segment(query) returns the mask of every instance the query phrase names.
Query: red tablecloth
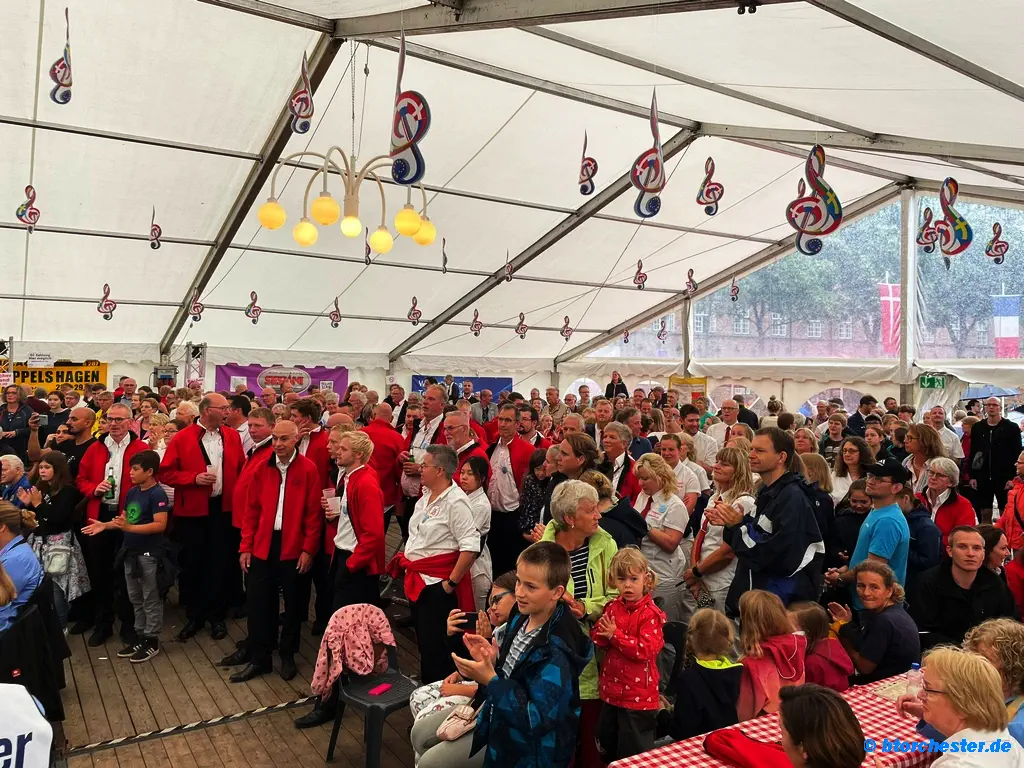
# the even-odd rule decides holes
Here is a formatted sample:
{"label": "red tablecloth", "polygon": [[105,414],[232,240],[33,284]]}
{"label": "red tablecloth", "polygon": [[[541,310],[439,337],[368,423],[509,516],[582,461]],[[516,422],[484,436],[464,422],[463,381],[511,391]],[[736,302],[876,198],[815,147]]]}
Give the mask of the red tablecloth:
{"label": "red tablecloth", "polygon": [[[880,751],[883,738],[920,741],[925,740],[915,731],[916,720],[900,716],[896,711],[894,702],[873,694],[872,689],[894,682],[894,677],[873,684],[851,688],[843,695],[853,710],[867,739],[873,739],[880,745],[876,753],[885,768],[918,768],[928,765],[941,755],[937,753],[885,753]],[[719,768],[729,765],[709,756],[703,748],[704,734],[680,741],[661,748],[613,763],[613,768]],[[739,729],[756,741],[779,742],[781,738],[778,715],[767,715],[732,726]],[[874,764],[869,754],[863,765],[867,768],[873,768]]]}

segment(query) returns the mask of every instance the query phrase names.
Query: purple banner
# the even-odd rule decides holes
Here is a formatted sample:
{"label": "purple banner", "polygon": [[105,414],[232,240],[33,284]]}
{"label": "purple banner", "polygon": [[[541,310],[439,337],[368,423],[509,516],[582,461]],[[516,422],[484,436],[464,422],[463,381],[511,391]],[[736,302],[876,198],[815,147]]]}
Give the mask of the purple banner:
{"label": "purple banner", "polygon": [[281,383],[290,382],[293,392],[304,393],[313,389],[332,390],[344,396],[348,383],[348,370],[344,367],[273,366],[226,364],[216,366],[215,375],[215,390],[220,391],[234,391],[238,384],[245,384],[247,389],[253,391],[258,395],[265,386],[270,386],[280,391]]}

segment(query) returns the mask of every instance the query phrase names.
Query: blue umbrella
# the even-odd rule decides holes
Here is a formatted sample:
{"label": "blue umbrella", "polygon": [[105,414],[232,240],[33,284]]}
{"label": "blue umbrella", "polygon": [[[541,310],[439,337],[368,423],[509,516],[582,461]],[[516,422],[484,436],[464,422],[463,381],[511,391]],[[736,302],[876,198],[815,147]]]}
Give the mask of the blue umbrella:
{"label": "blue umbrella", "polygon": [[990,397],[1005,397],[1016,396],[1020,394],[1019,390],[1010,389],[999,387],[992,385],[979,385],[967,389],[961,397],[961,400],[978,399],[984,399]]}

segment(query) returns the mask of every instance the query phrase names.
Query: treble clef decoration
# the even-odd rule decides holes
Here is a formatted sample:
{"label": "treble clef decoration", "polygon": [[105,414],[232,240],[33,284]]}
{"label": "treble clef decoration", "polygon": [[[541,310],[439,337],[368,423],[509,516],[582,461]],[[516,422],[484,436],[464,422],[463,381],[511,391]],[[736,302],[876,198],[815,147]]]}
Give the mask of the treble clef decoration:
{"label": "treble clef decoration", "polygon": [[291,127],[294,133],[303,134],[309,131],[314,113],[314,107],[311,82],[309,78],[307,57],[304,52],[301,66],[299,86],[292,94],[289,100],[288,109],[292,116]]}
{"label": "treble clef decoration", "polygon": [[407,318],[414,326],[418,325],[422,316],[422,312],[417,307],[417,297],[413,296],[410,310],[407,314]]}
{"label": "treble clef decoration", "polygon": [[341,315],[337,297],[334,298],[334,309],[329,314],[330,323],[332,328],[339,328],[341,320]]}
{"label": "treble clef decoration", "polygon": [[473,320],[470,325],[470,329],[475,337],[479,337],[481,332],[483,328],[483,323],[479,319],[479,314],[478,310],[474,309],[473,314]]}
{"label": "treble clef decoration", "polygon": [[410,185],[420,181],[425,173],[425,163],[417,145],[428,132],[431,122],[430,110],[427,101],[420,93],[410,90],[401,92],[401,83],[404,71],[406,52],[405,39],[403,30],[400,46],[395,104],[392,124],[390,157],[392,161],[392,177],[397,184]]}
{"label": "treble clef decoration", "polygon": [[630,336],[629,329],[625,330],[624,329],[622,342],[625,344],[629,343]]}
{"label": "treble clef decoration", "polygon": [[958,194],[959,188],[958,183],[954,178],[950,177],[943,182],[940,193],[940,204],[943,211],[944,217],[936,222],[934,227],[938,235],[939,246],[942,253],[947,270],[952,266],[950,257],[962,253],[969,247],[973,240],[973,231],[969,224],[954,207]]}
{"label": "treble clef decoration", "polygon": [[262,313],[262,308],[257,303],[258,297],[256,291],[251,291],[250,294],[251,301],[247,306],[245,310],[245,315],[250,318],[253,325],[257,324]]}
{"label": "treble clef decoration", "polygon": [[803,178],[798,185],[798,198],[790,203],[787,209],[787,221],[798,232],[796,243],[798,250],[805,255],[814,255],[820,252],[822,248],[821,237],[834,231],[840,226],[843,216],[841,203],[832,188],[823,179],[826,161],[824,148],[816,144],[811,150],[805,165],[805,175],[812,194],[805,196],[806,188]]}
{"label": "treble clef decoration", "polygon": [[155,205],[152,210],[151,226],[150,230],[149,239],[151,249],[158,250],[161,246],[160,238],[162,234],[162,229],[155,221]]}
{"label": "treble clef decoration", "polygon": [[507,249],[506,256],[506,261],[504,271],[504,278],[506,282],[511,282],[513,278],[513,270],[512,265],[509,259],[510,255]]}
{"label": "treble clef decoration", "polygon": [[714,216],[718,211],[718,205],[724,194],[724,187],[721,183],[711,181],[715,170],[715,164],[713,158],[708,157],[705,166],[706,176],[698,192],[696,199],[697,204],[705,206],[705,213],[709,216]]}
{"label": "treble clef decoration", "polygon": [[733,277],[730,288],[730,299],[734,302],[738,301],[739,293],[739,287],[736,281],[735,277]]}
{"label": "treble clef decoration", "polygon": [[656,338],[662,343],[664,343],[667,337],[667,324],[665,319],[660,320],[660,329],[657,334]]}
{"label": "treble clef decoration", "polygon": [[189,310],[193,322],[198,322],[201,320],[201,316],[205,309],[204,305],[199,301],[200,293],[198,289],[196,289],[192,297],[192,298]]}
{"label": "treble clef decoration", "polygon": [[594,180],[598,171],[598,162],[593,158],[587,156],[587,149],[588,139],[586,131],[585,134],[581,164],[578,182],[581,194],[585,196],[591,195],[595,190]]}
{"label": "treble clef decoration", "polygon": [[666,183],[663,152],[660,137],[658,110],[655,91],[651,106],[650,125],[653,138],[653,147],[642,153],[634,162],[630,175],[631,183],[640,192],[634,204],[634,211],[640,218],[650,218],[656,215],[661,207],[660,194]]}
{"label": "treble clef decoration", "polygon": [[560,330],[560,335],[567,341],[569,341],[574,330],[570,325],[570,320],[569,316],[564,316],[564,320],[563,325]]}
{"label": "treble clef decoration", "polygon": [[97,303],[97,311],[102,315],[103,319],[108,321],[112,319],[113,314],[117,307],[117,302],[109,298],[111,292],[109,284],[104,284],[103,289],[103,298]]}
{"label": "treble clef decoration", "polygon": [[519,314],[519,323],[515,327],[514,332],[519,335],[520,339],[525,339],[526,335],[528,331],[528,326],[525,322],[525,314],[521,312]]}
{"label": "treble clef decoration", "polygon": [[935,248],[935,244],[938,240],[938,232],[932,223],[933,219],[933,213],[930,207],[925,207],[922,214],[923,220],[916,236],[916,244],[921,247],[924,252],[930,254],[934,252]]}
{"label": "treble clef decoration", "polygon": [[696,293],[698,289],[698,284],[694,278],[694,269],[689,269],[687,273],[687,279],[684,292],[688,297]]}
{"label": "treble clef decoration", "polygon": [[368,267],[371,263],[371,248],[368,242],[368,228],[365,228],[364,243],[364,262]]}
{"label": "treble clef decoration", "polygon": [[49,71],[49,76],[56,86],[50,91],[50,97],[53,102],[59,105],[64,105],[69,103],[72,97],[72,80],[70,36],[69,10],[65,7],[66,31],[66,40],[62,56],[52,65]]}
{"label": "treble clef decoration", "polygon": [[447,274],[448,258],[446,252],[446,238],[442,238],[442,274]]}
{"label": "treble clef decoration", "polygon": [[643,270],[642,260],[638,260],[637,265],[637,270],[633,280],[634,285],[636,285],[639,290],[643,290],[645,286],[648,276]]}
{"label": "treble clef decoration", "polygon": [[999,222],[993,224],[993,237],[987,244],[985,250],[985,255],[990,258],[998,265],[1003,263],[1010,247],[1008,242],[1001,239],[1002,227]]}
{"label": "treble clef decoration", "polygon": [[34,231],[34,227],[40,217],[40,210],[34,206],[36,199],[36,192],[32,184],[25,187],[26,201],[19,206],[16,211],[16,218],[21,222],[26,225],[30,234]]}

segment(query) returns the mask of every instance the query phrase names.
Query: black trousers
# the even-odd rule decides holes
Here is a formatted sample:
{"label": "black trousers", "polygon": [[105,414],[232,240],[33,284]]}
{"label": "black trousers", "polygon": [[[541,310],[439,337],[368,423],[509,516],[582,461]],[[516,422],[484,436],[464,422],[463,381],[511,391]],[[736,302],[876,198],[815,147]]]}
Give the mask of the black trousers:
{"label": "black trousers", "polygon": [[654,745],[657,710],[641,711],[629,710],[611,705],[603,702],[597,726],[598,749],[607,762],[624,759],[653,749]]}
{"label": "black trousers", "polygon": [[[108,530],[93,536],[83,536],[84,544],[83,553],[92,589],[86,594],[91,598],[91,607],[94,624],[98,626],[112,627],[116,618],[120,621],[122,635],[134,634],[134,611],[128,598],[123,567],[115,568],[115,560],[123,542],[123,533],[118,530]],[[101,505],[99,517],[100,522],[107,522],[117,515],[117,510]]]}
{"label": "black trousers", "polygon": [[[248,646],[251,651],[251,662],[256,665],[269,664],[273,650],[279,647],[279,655],[283,657],[291,657],[299,650],[300,632],[303,615],[298,586],[300,575],[297,570],[297,560],[280,560],[281,532],[275,531],[272,536],[271,545],[266,561],[252,556],[247,581],[247,602]],[[278,647],[279,605],[279,592],[284,594],[284,623],[281,627],[280,643]]]}
{"label": "black trousers", "polygon": [[331,576],[333,580],[333,612],[345,606],[365,603],[373,605],[379,604],[379,577],[368,573],[364,570],[353,572],[347,568],[347,562],[352,553],[342,550],[336,550],[331,565]]}
{"label": "black trousers", "polygon": [[447,594],[441,583],[426,586],[420,594],[419,599],[411,603],[412,613],[420,655],[421,681],[425,684],[440,681],[456,670],[448,648],[446,629],[448,614],[459,606],[456,594]]}
{"label": "black trousers", "polygon": [[996,499],[1000,513],[1007,505],[1008,491],[1005,486],[1005,482],[990,481],[986,478],[977,480],[977,488],[974,493],[973,503],[980,523],[991,523],[993,512],[992,508],[993,496]]}
{"label": "black trousers", "polygon": [[486,537],[492,560],[492,574],[495,579],[499,576],[515,568],[518,557],[527,546],[518,525],[518,511],[506,512],[492,510],[490,531]]}
{"label": "black trousers", "polygon": [[238,544],[240,533],[232,526],[230,513],[222,512],[220,497],[210,499],[208,517],[177,517],[174,522],[175,537],[181,547],[180,558],[181,573],[179,577],[180,601],[184,604],[188,620],[200,623],[224,621],[228,607],[236,593],[236,585],[240,579]]}
{"label": "black trousers", "polygon": [[312,566],[308,572],[299,576],[298,593],[300,602],[303,607],[302,621],[308,620],[309,610],[309,603],[313,587],[315,587],[314,622],[322,626],[326,625],[332,615],[334,584],[331,562],[331,556],[321,550],[314,558]]}

